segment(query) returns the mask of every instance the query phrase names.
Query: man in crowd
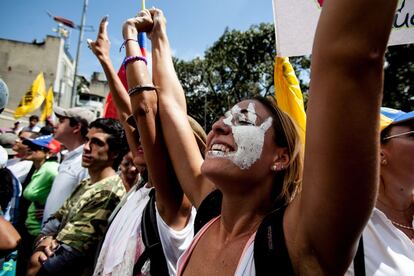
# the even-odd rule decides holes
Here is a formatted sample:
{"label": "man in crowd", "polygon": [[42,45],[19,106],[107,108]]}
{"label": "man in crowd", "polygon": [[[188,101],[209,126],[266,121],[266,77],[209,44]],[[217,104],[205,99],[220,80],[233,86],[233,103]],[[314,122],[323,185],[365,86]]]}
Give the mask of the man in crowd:
{"label": "man in crowd", "polygon": [[40,131],[40,127],[38,126],[37,125],[39,121],[39,117],[36,115],[31,115],[29,118],[29,126],[24,127],[23,130],[24,131],[38,132]]}
{"label": "man in crowd", "polygon": [[93,259],[97,244],[102,237],[107,225],[107,219],[124,194],[125,189],[120,178],[116,173],[116,169],[127,150],[127,145],[123,129],[118,121],[111,119],[104,119],[100,118],[90,124],[83,151],[82,160],[82,166],[87,168],[90,178],[83,180],[64,204],[48,221],[43,228],[35,244],[35,249],[30,262],[27,275],[45,275],[58,273],[62,275],[81,275],[93,267]]}
{"label": "man in crowd", "polygon": [[59,167],[59,171],[54,181],[45,206],[43,217],[43,222],[44,222],[63,205],[64,201],[68,198],[79,183],[88,176],[87,169],[81,166],[83,146],[85,141],[89,123],[95,120],[95,116],[92,112],[85,108],[77,107],[68,109],[64,109],[59,107],[54,107],[54,112],[58,119],[55,129],[54,138],[66,147],[68,151],[64,156],[63,160]]}

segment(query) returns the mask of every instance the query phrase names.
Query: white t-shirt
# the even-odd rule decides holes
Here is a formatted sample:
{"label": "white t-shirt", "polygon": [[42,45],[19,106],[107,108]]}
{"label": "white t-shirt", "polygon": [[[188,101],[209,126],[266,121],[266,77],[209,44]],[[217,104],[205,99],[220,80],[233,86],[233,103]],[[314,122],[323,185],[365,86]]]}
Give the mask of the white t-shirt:
{"label": "white t-shirt", "polygon": [[65,154],[64,159],[60,165],[59,164],[58,173],[53,182],[52,187],[48,196],[44,210],[43,219],[43,223],[60,208],[63,204],[70,196],[74,190],[82,180],[88,177],[88,172],[86,168],[82,167],[82,162],[83,144],[77,148]]}
{"label": "white t-shirt", "polygon": [[[138,258],[144,252],[145,247],[142,241],[141,228],[142,213],[149,200],[149,193],[151,189],[145,186],[130,193],[126,202],[115,217],[108,230],[103,244],[99,254],[98,260],[95,268],[94,275],[113,275],[115,276],[132,275],[134,265]],[[190,219],[186,227],[178,232],[170,228],[161,218],[156,209],[157,224],[170,275],[176,275],[176,262],[180,256],[191,242],[194,234],[193,228],[196,212],[193,207]],[[150,275],[148,265],[144,265],[140,275]]]}
{"label": "white t-shirt", "polygon": [[11,159],[8,164],[7,167],[14,175],[19,181],[20,183],[24,183],[27,176],[33,164],[33,162],[28,160],[15,159]]}
{"label": "white t-shirt", "polygon": [[176,275],[176,267],[178,259],[191,243],[194,235],[194,221],[196,214],[196,209],[192,208],[191,216],[185,228],[178,231],[171,228],[164,222],[156,207],[156,213],[157,225],[163,249],[164,255],[165,255],[169,273],[169,275]]}
{"label": "white t-shirt", "polygon": [[[365,260],[365,265],[366,275],[373,276],[410,276],[414,275],[414,243],[401,231],[393,225],[383,212],[375,208],[367,225],[363,232],[363,237]],[[349,276],[354,275],[353,266],[353,262],[345,275]]]}

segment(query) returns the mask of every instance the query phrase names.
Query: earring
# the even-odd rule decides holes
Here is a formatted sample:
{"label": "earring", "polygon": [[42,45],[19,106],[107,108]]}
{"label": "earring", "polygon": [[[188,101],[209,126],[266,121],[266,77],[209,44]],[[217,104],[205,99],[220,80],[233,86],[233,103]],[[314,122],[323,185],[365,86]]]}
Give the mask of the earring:
{"label": "earring", "polygon": [[273,171],[277,171],[277,165],[276,164],[272,166],[271,169]]}
{"label": "earring", "polygon": [[382,159],[381,161],[381,165],[387,165],[387,160],[386,159]]}

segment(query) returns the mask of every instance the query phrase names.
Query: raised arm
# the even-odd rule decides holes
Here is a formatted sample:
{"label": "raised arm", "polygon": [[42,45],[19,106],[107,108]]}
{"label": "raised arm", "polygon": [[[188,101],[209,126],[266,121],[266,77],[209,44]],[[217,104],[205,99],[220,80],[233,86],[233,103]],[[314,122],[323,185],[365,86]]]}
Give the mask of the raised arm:
{"label": "raised arm", "polygon": [[186,102],[184,92],[176,74],[173,64],[170,48],[166,31],[166,21],[162,11],[153,8],[151,12],[154,22],[154,26],[151,33],[153,66],[153,80],[158,89],[159,110],[163,131],[168,149],[176,174],[185,193],[197,209],[204,197],[214,189],[213,184],[201,175],[201,166],[203,159],[199,149],[187,117]]}
{"label": "raised arm", "polygon": [[330,0],[325,1],[316,32],[312,56],[310,98],[307,111],[308,115],[303,190],[300,196],[288,209],[285,219],[285,231],[289,251],[298,274],[304,273],[307,268],[316,267],[328,275],[343,275],[352,259],[361,233],[371,213],[376,197],[378,180],[379,110],[382,97],[383,67],[384,55],[390,31],[397,0]]}
{"label": "raised arm", "polygon": [[139,57],[133,61],[129,62],[126,69],[127,73],[128,86],[130,90],[130,98],[132,106],[132,112],[137,123],[141,138],[150,179],[156,191],[156,202],[158,210],[161,216],[168,225],[172,227],[181,228],[185,226],[191,211],[191,204],[184,195],[181,188],[178,183],[171,165],[165,145],[163,136],[157,111],[158,101],[157,94],[154,88],[148,73],[146,62],[141,59],[142,55],[140,48],[136,40],[138,33],[147,31],[151,28],[153,23],[150,13],[146,10],[139,13],[137,17],[127,20],[123,26],[123,36],[125,41],[126,55],[128,58]]}
{"label": "raised arm", "polygon": [[106,16],[100,21],[99,32],[96,41],[88,40],[89,46],[98,59],[105,73],[112,95],[117,111],[119,119],[123,127],[124,127],[128,143],[134,157],[139,144],[139,137],[134,132],[134,128],[127,123],[127,119],[132,113],[130,100],[127,92],[116,72],[112,63],[109,52],[110,48],[110,42],[107,33],[108,17]]}

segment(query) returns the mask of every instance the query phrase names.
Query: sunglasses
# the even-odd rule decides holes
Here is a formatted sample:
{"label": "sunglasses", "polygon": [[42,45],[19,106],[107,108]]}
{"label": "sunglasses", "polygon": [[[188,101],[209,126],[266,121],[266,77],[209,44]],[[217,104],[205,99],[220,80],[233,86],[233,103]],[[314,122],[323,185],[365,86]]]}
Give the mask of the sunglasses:
{"label": "sunglasses", "polygon": [[406,136],[410,138],[414,138],[414,131],[409,131],[407,132],[406,132],[398,134],[392,135],[385,137],[382,139],[383,141],[395,138],[402,137]]}

